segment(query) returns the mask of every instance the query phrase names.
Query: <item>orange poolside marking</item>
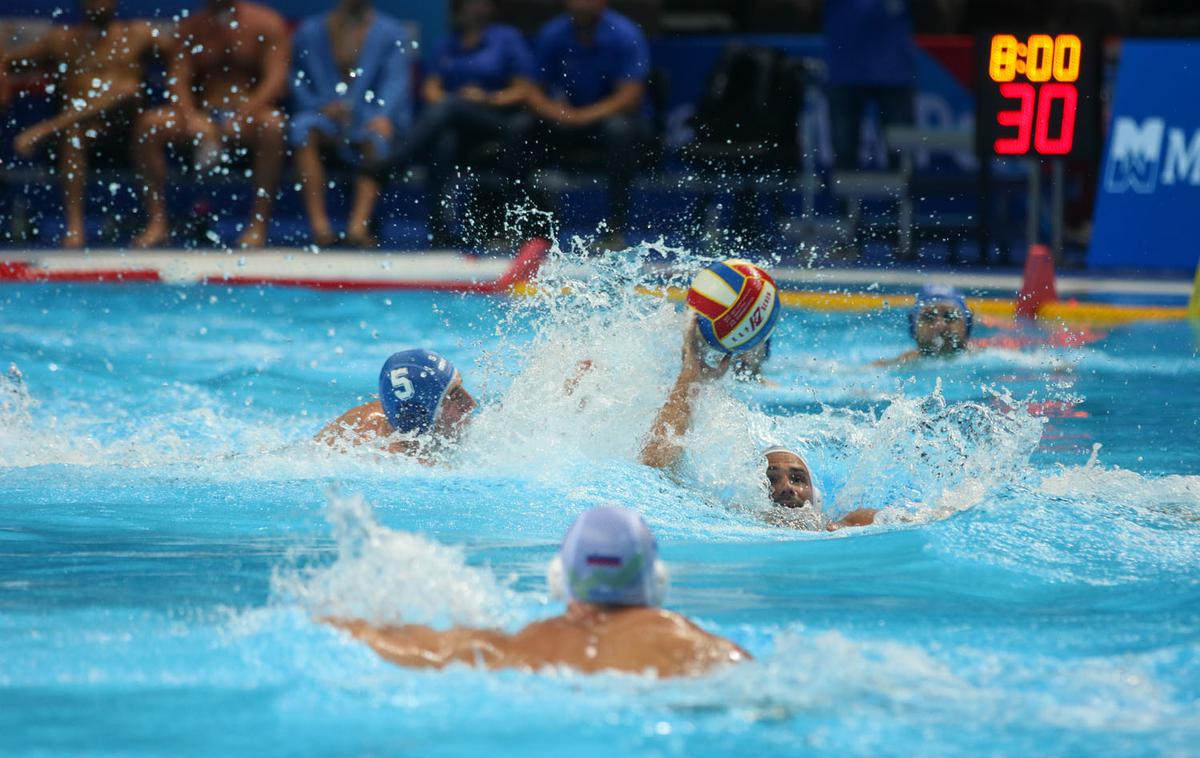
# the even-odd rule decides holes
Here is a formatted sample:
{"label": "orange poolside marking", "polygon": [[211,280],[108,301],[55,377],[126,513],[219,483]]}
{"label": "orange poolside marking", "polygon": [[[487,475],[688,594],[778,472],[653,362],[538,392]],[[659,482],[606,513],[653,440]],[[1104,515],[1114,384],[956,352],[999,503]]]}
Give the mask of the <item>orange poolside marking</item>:
{"label": "orange poolside marking", "polygon": [[[1113,324],[1149,320],[1178,320],[1187,318],[1187,307],[1155,306],[1139,306],[1071,301],[1048,302],[1040,309],[1039,320],[1101,324]],[[913,295],[862,293],[801,291],[780,291],[780,302],[787,307],[826,312],[865,312],[889,308],[908,309],[914,300]],[[969,298],[968,303],[975,313],[1008,319],[1015,319],[1014,300],[999,298]],[[686,300],[686,291],[681,288],[662,288],[639,287],[638,292],[649,296],[666,297],[673,301]],[[514,295],[528,295],[536,292],[536,286],[521,283],[513,287]]]}

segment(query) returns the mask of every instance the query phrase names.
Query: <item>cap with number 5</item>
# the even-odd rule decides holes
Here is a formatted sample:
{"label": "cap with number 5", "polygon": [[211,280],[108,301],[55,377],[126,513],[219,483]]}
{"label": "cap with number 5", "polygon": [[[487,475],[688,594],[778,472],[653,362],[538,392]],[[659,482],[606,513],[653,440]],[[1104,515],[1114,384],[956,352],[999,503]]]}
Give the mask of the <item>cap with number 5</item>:
{"label": "cap with number 5", "polygon": [[432,429],[446,394],[457,373],[452,363],[438,354],[427,350],[413,349],[395,353],[384,363],[379,376],[380,398],[386,417],[394,429],[402,433],[425,434]]}

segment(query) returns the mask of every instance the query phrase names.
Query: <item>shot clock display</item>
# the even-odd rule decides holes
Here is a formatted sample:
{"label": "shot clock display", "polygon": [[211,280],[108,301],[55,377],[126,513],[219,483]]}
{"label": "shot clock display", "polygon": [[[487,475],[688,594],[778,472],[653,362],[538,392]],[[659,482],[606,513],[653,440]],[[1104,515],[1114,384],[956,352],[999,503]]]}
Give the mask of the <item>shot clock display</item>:
{"label": "shot clock display", "polygon": [[995,33],[978,39],[976,136],[978,150],[982,155],[1009,156],[1076,157],[1095,156],[1099,146],[1099,48],[1091,36],[1074,33]]}

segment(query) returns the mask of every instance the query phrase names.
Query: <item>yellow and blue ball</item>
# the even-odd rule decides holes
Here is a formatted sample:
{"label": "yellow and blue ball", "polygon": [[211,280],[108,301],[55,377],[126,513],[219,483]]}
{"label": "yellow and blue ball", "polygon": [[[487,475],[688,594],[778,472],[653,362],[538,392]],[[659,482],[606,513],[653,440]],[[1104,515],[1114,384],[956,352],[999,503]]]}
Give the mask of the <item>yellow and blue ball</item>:
{"label": "yellow and blue ball", "polygon": [[696,313],[699,330],[710,345],[719,350],[730,353],[748,351],[768,339],[778,320],[781,308],[776,283],[766,271],[746,260],[731,259],[711,264],[696,275],[687,293],[687,304]]}

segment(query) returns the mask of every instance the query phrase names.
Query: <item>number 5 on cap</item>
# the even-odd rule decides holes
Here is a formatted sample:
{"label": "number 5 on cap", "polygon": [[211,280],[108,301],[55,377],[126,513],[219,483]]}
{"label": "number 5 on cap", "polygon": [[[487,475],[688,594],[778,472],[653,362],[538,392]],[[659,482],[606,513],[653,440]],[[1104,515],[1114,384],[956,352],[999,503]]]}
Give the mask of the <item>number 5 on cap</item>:
{"label": "number 5 on cap", "polygon": [[393,369],[390,373],[390,381],[393,388],[393,394],[395,398],[402,401],[410,399],[414,394],[414,388],[412,383],[408,376],[408,368],[403,367]]}

